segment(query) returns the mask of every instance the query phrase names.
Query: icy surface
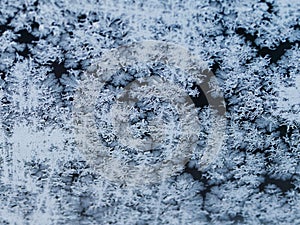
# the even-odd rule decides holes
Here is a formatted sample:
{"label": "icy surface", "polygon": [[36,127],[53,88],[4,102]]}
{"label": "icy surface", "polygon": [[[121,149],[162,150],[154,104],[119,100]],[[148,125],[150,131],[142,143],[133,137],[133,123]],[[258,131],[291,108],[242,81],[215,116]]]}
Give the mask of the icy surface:
{"label": "icy surface", "polygon": [[[300,224],[300,135],[299,131],[300,108],[299,37],[300,2],[295,0],[227,1],[188,1],[131,0],[83,1],[25,0],[20,1],[2,0],[0,4],[0,123],[0,224],[251,224]],[[216,80],[210,84],[211,89],[220,89],[225,98],[227,123],[225,140],[221,150],[207,167],[201,167],[202,149],[209,142],[213,113],[208,109],[199,112],[200,131],[197,147],[192,149],[187,162],[173,174],[160,182],[135,186],[109,180],[93,167],[84,152],[80,150],[74,130],[74,106],[78,100],[76,93],[78,87],[84,80],[84,72],[109,50],[145,40],[162,41],[182,46],[196,56],[215,74]],[[156,117],[145,110],[152,102],[145,95],[130,121],[138,127],[130,131],[137,137],[146,136],[150,124],[143,124],[142,116]],[[153,65],[143,71],[137,61],[136,68],[128,68],[107,84],[106,88],[118,94],[118,87],[124,86],[132,74],[148,73]],[[164,113],[166,108],[171,109],[163,121],[171,132],[167,134],[171,137],[176,136],[177,127],[170,129],[173,121],[177,121],[178,110],[168,105],[172,103],[156,98],[161,103],[156,110]],[[134,164],[147,163],[149,159],[161,160],[159,150],[146,157],[129,151],[130,158],[134,156]],[[199,94],[198,90],[187,85],[193,83],[186,74],[176,81],[190,96]],[[181,74],[172,67],[159,68],[156,64],[156,74],[163,69],[166,76]],[[107,133],[99,128],[99,134],[115,135],[110,128]],[[100,104],[101,111],[105,105],[109,108],[110,104]],[[114,157],[121,157],[116,148]],[[127,139],[119,137],[121,142]],[[103,100],[105,93],[98,100]]]}

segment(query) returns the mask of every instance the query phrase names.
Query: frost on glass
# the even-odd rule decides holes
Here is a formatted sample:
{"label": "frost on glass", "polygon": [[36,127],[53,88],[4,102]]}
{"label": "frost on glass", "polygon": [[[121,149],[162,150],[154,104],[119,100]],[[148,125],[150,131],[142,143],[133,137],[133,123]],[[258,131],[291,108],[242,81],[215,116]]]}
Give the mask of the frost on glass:
{"label": "frost on glass", "polygon": [[74,111],[75,132],[79,149],[84,152],[91,164],[103,177],[129,185],[145,184],[162,181],[169,176],[182,171],[184,167],[196,150],[200,129],[202,125],[198,117],[199,110],[196,108],[192,98],[198,95],[197,85],[203,91],[202,95],[206,97],[210,105],[217,115],[211,117],[215,119],[207,139],[207,148],[203,148],[202,157],[198,160],[202,167],[206,167],[217,157],[224,138],[225,126],[225,104],[213,74],[206,72],[200,60],[193,56],[185,49],[180,46],[168,43],[156,41],[146,41],[112,50],[101,57],[100,62],[95,62],[89,69],[79,86],[75,96]]}
{"label": "frost on glass", "polygon": [[[299,0],[230,1],[170,1],[150,0],[98,1],[94,0],[76,1],[71,0],[61,1],[26,0],[16,1],[2,0],[0,4],[0,171],[0,224],[300,224],[300,200],[299,87]],[[78,89],[85,79],[86,71],[99,59],[112,50],[139,43],[146,40],[172,43],[190,51],[215,74],[215,79],[209,83],[210,90],[221,92],[225,99],[226,113],[226,126],[223,145],[212,162],[203,168],[203,149],[208,146],[214,123],[214,112],[204,100],[191,104],[192,109],[198,110],[197,141],[190,149],[185,149],[188,156],[177,165],[181,167],[161,181],[138,185],[106,179],[105,173],[97,171],[85,152],[79,148],[76,131],[76,105],[78,101]],[[168,91],[176,96],[183,92],[192,99],[199,99],[203,90],[187,85],[193,83],[188,72],[177,70],[175,65],[147,64],[139,62],[133,65],[120,65],[104,88],[95,93],[96,109],[97,135],[104,138],[107,145],[113,147],[116,140],[110,126],[103,128],[115,114],[111,115],[103,113],[111,109],[114,96],[122,103],[136,98],[128,88],[133,76],[149,84],[157,80],[142,80],[154,71],[158,75],[158,85],[150,91],[161,91],[166,87],[161,80],[163,74],[176,82]],[[147,133],[152,127],[141,120],[143,116],[155,118],[161,115],[161,126],[154,129],[168,129],[165,135],[174,141],[179,130],[178,123],[174,123],[187,108],[180,108],[165,96],[150,98],[146,93],[150,89],[137,85],[136,92],[143,96],[142,101],[135,101],[132,111],[124,111],[132,126],[116,126],[122,135],[119,141],[125,145],[128,128],[132,139],[141,142],[131,142],[134,147],[141,146],[147,153]],[[149,158],[140,153],[126,155],[114,150],[113,155],[127,161],[128,165],[139,163],[142,156],[144,165],[164,159],[158,156],[169,152],[157,150]],[[157,107],[157,114],[152,115],[146,107]],[[115,112],[125,108],[122,104],[112,107]],[[128,96],[121,95],[120,88],[127,90]],[[178,143],[171,141],[167,144],[171,148]],[[151,142],[159,147],[160,142]]]}

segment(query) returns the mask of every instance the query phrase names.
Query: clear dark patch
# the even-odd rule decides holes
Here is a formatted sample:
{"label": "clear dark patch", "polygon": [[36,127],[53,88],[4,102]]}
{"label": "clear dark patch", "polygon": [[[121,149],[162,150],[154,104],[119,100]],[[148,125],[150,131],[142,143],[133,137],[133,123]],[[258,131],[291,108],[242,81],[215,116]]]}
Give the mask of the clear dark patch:
{"label": "clear dark patch", "polygon": [[24,49],[25,50],[19,51],[16,52],[19,54],[19,55],[24,57],[25,58],[29,58],[31,54],[31,53],[27,45],[26,45]]}
{"label": "clear dark patch", "polygon": [[0,25],[0,36],[7,30],[12,30],[13,28],[9,25],[11,22],[13,18],[14,17],[9,17],[6,22],[7,23],[1,24]]}
{"label": "clear dark patch", "polygon": [[87,16],[84,14],[80,15],[78,17],[78,22],[80,23],[84,23],[86,20]]}
{"label": "clear dark patch", "polygon": [[1,71],[0,70],[0,75],[2,80],[5,80],[6,77],[5,72]]}
{"label": "clear dark patch", "polygon": [[190,97],[192,100],[195,106],[195,107],[200,108],[202,108],[206,106],[210,106],[209,105],[208,101],[205,95],[200,86],[194,83],[191,89],[194,90],[196,90],[200,93],[196,96],[191,96],[190,94]]}
{"label": "clear dark patch", "polygon": [[23,43],[28,44],[32,44],[34,42],[40,40],[38,39],[40,38],[36,37],[30,33],[25,29],[18,31],[16,34],[20,35],[19,36],[16,40],[16,42],[23,44]]}
{"label": "clear dark patch", "polygon": [[211,70],[213,74],[216,74],[216,72],[219,68],[220,70],[220,63],[215,60],[214,61],[214,62],[212,66]]}
{"label": "clear dark patch", "polygon": [[51,66],[52,69],[54,74],[55,74],[55,77],[59,79],[60,77],[61,79],[62,75],[67,73],[67,69],[64,65],[64,62],[60,62],[56,61],[52,63]]}
{"label": "clear dark patch", "polygon": [[202,175],[202,172],[197,170],[196,168],[191,168],[186,165],[184,170],[183,173],[187,173],[191,175],[192,175],[193,179],[196,180],[201,181],[205,181],[205,180]]}
{"label": "clear dark patch", "polygon": [[2,35],[5,31],[10,29],[10,26],[6,25],[0,25],[0,35]]}
{"label": "clear dark patch", "polygon": [[267,174],[263,183],[259,185],[259,189],[261,193],[262,192],[264,191],[266,186],[270,184],[274,184],[275,185],[284,193],[285,193],[290,190],[295,189],[295,185],[292,182],[292,180],[286,180],[270,178]]}
{"label": "clear dark patch", "polygon": [[267,12],[271,14],[275,14],[276,16],[277,12],[273,10],[275,9],[274,8],[273,4],[265,0],[261,0],[261,2],[266,3],[266,4],[268,7]]}
{"label": "clear dark patch", "polygon": [[266,47],[262,47],[262,48],[255,43],[255,41],[257,38],[257,30],[254,34],[254,35],[247,33],[246,29],[244,28],[238,28],[237,30],[236,28],[236,33],[244,37],[245,37],[246,41],[248,41],[251,43],[251,47],[252,46],[258,50],[258,55],[264,57],[267,55],[270,57],[270,63],[275,63],[285,54],[286,50],[288,50],[292,48],[294,46],[298,44],[299,46],[300,41],[298,40],[293,42],[289,42],[288,40],[284,42],[280,42],[278,46],[274,49],[271,49]]}
{"label": "clear dark patch", "polygon": [[38,30],[39,28],[39,23],[35,22],[32,22],[31,27],[32,30]]}

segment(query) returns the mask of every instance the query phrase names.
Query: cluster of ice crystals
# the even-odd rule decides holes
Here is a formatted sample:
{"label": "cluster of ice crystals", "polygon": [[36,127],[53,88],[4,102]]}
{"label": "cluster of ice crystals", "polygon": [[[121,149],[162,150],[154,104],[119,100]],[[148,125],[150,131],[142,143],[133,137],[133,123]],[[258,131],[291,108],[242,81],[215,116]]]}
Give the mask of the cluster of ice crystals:
{"label": "cluster of ice crystals", "polygon": [[[0,0],[0,7],[0,215],[0,224],[300,224],[300,141],[299,124],[300,120],[299,25],[299,0],[194,1],[130,0],[83,0]],[[174,43],[188,49],[208,65],[217,78],[210,86],[223,92],[226,103],[226,116],[227,122],[225,143],[211,165],[200,171],[202,155],[200,147],[210,144],[207,139],[211,130],[210,111],[203,111],[199,116],[202,125],[199,140],[190,160],[180,172],[160,182],[145,185],[133,186],[112,182],[94,170],[77,144],[74,132],[74,104],[78,85],[83,81],[83,73],[109,50],[145,40],[151,40]],[[113,82],[120,87],[127,78],[126,74]],[[175,121],[177,114],[173,112],[168,115]],[[186,88],[186,92],[192,95],[193,89]],[[136,129],[134,135],[141,135]]]}

